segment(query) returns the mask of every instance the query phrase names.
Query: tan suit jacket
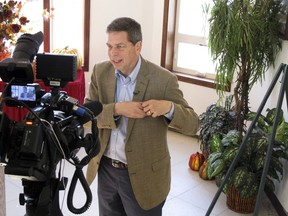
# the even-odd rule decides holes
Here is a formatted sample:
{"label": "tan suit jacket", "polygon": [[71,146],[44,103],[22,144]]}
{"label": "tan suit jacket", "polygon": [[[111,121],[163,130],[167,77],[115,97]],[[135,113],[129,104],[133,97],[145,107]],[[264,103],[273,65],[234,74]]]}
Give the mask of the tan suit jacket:
{"label": "tan suit jacket", "polygon": [[[146,117],[142,119],[129,119],[128,123],[125,152],[127,159],[129,173],[133,190],[139,205],[146,210],[153,208],[165,200],[169,192],[170,188],[171,177],[170,156],[167,144],[167,133],[168,125],[182,133],[188,135],[194,135],[198,129],[198,116],[183,98],[183,94],[179,89],[177,78],[174,74],[142,58],[142,64],[138,75],[134,92],[133,101],[145,101],[151,99],[173,101],[175,108],[173,120],[170,122],[163,116],[155,118],[151,117]],[[111,129],[117,127],[117,123],[113,118],[116,81],[115,74],[115,70],[110,62],[95,64],[89,88],[89,93],[85,101],[88,102],[96,100],[103,104],[103,110],[101,114],[97,116],[97,125],[99,129],[99,137],[101,145],[101,152],[94,158],[90,162],[87,169],[87,180],[90,185],[96,176],[99,162],[109,141]]]}

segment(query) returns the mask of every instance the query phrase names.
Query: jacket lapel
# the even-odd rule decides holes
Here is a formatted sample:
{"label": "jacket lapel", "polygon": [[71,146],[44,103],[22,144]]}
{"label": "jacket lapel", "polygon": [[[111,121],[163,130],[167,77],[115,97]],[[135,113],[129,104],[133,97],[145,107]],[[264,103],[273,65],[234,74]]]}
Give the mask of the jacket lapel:
{"label": "jacket lapel", "polygon": [[113,69],[109,71],[106,82],[108,84],[105,86],[112,86],[112,87],[107,89],[107,103],[111,103],[115,102],[116,83],[115,71],[114,67]]}
{"label": "jacket lapel", "polygon": [[[147,69],[147,63],[142,57],[142,61],[139,73],[138,74],[136,84],[134,91],[133,101],[143,101],[147,88],[149,83],[150,77],[149,72]],[[127,131],[126,140],[128,140],[131,133],[131,131],[135,122],[135,119],[129,119],[128,122]]]}

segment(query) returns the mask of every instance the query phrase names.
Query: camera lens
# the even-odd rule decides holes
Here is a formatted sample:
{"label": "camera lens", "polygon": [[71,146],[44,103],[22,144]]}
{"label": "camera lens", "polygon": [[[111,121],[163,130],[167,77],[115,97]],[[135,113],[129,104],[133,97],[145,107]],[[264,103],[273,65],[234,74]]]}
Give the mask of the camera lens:
{"label": "camera lens", "polygon": [[26,33],[20,36],[16,43],[16,44],[12,57],[14,59],[29,59],[31,63],[38,51],[39,47],[43,41],[44,36],[42,32],[40,30],[38,33],[34,34],[30,34]]}

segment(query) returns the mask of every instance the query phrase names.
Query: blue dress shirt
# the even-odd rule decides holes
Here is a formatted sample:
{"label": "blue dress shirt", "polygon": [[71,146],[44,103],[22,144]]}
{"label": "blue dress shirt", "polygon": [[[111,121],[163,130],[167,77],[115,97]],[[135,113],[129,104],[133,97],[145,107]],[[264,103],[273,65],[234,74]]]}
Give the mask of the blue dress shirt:
{"label": "blue dress shirt", "polygon": [[[125,141],[127,130],[128,118],[123,115],[120,119],[119,127],[112,129],[109,143],[104,154],[105,155],[110,158],[115,159],[127,164],[127,161],[125,153]],[[131,73],[128,77],[123,76],[118,70],[115,70],[116,82],[116,93],[115,102],[132,101],[138,73],[140,69],[141,63],[141,58],[139,57],[138,63]],[[173,117],[174,109],[174,105],[172,102],[172,107],[170,112],[165,115],[165,117],[171,120]]]}

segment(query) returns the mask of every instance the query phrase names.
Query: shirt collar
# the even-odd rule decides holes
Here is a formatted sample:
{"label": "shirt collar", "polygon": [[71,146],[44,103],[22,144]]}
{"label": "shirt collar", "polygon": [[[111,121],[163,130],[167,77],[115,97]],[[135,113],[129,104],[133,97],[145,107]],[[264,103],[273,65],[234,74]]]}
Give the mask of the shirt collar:
{"label": "shirt collar", "polygon": [[[137,63],[135,67],[127,78],[129,77],[130,78],[132,83],[134,83],[136,80],[138,74],[140,70],[141,64],[142,61],[140,55]],[[122,76],[123,76],[120,72],[120,71],[116,69],[115,71],[115,75],[117,79],[118,78]]]}

